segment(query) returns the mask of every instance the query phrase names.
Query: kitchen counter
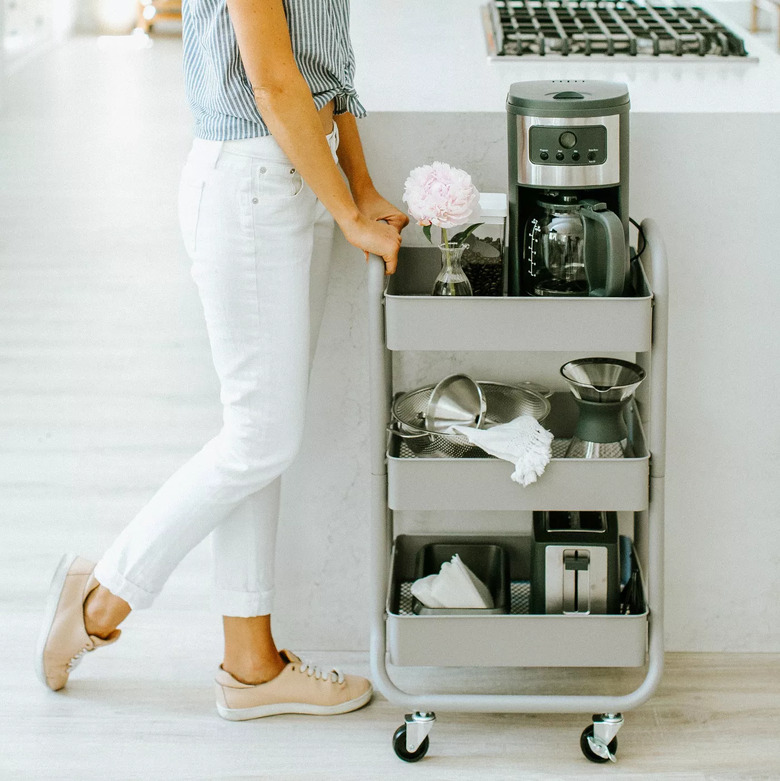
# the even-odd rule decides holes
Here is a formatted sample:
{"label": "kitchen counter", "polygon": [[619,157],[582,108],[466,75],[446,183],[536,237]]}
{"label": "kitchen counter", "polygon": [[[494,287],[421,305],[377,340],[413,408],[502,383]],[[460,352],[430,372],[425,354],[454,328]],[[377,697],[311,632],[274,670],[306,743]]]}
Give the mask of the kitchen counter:
{"label": "kitchen counter", "polygon": [[[411,168],[439,159],[469,172],[480,192],[507,192],[506,92],[513,81],[557,78],[618,80],[627,83],[630,96],[630,216],[657,220],[670,258],[669,416],[666,509],[666,637],[671,651],[780,651],[780,608],[777,601],[778,497],[776,488],[780,454],[767,440],[777,407],[770,392],[752,393],[754,389],[780,387],[776,303],[780,295],[780,265],[777,258],[777,184],[780,174],[777,114],[780,110],[780,57],[727,18],[723,5],[708,6],[713,15],[741,35],[758,62],[728,61],[536,60],[495,62],[488,59],[479,9],[482,0],[352,0],[352,18],[358,93],[369,114],[358,126],[376,188],[402,209],[403,182]],[[365,372],[365,354],[360,347],[365,315],[354,304],[365,271],[360,253],[339,238],[329,297],[329,350],[321,359],[328,368],[321,398],[344,393],[343,377]],[[395,361],[399,389],[412,389],[460,370],[498,381],[536,379],[560,387],[559,366],[567,360],[586,356],[564,352],[542,366],[513,353],[415,353]],[[402,235],[407,245],[426,244],[420,228],[411,224]],[[464,514],[464,528],[483,528],[500,520]],[[366,420],[367,401],[357,400],[350,419]],[[403,513],[404,531],[424,521]],[[349,335],[351,350],[335,338],[338,328]],[[525,521],[513,516],[500,522],[515,528]],[[362,454],[352,450],[356,474]]]}
{"label": "kitchen counter", "polygon": [[746,62],[738,58],[704,58],[700,61],[662,57],[651,61],[617,57],[594,59],[536,58],[496,62],[488,59],[480,11],[486,0],[354,0],[352,4],[352,33],[357,62],[356,85],[363,103],[373,111],[413,112],[458,111],[502,111],[509,83],[522,80],[580,78],[627,82],[631,88],[632,112],[737,112],[780,113],[780,56],[729,18],[725,4],[698,3],[745,40],[747,50],[759,62]]}

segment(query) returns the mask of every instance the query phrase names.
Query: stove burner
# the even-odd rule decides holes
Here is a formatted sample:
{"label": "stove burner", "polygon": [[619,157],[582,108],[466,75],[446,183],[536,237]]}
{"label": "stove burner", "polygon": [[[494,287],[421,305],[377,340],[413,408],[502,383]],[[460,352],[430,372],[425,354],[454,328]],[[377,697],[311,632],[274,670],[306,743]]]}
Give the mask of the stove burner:
{"label": "stove burner", "polygon": [[498,56],[566,56],[573,55],[596,56],[717,56],[747,57],[744,41],[700,7],[639,5],[633,0],[490,0],[487,8],[492,28],[494,53]]}

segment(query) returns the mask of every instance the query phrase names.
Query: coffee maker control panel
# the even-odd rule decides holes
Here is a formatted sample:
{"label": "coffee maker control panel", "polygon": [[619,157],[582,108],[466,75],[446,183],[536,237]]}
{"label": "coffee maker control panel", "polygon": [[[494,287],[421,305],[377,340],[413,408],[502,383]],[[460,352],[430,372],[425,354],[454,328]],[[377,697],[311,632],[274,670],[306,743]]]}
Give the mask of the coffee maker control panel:
{"label": "coffee maker control panel", "polygon": [[586,166],[603,164],[607,158],[607,129],[603,125],[551,126],[532,125],[529,130],[529,160],[536,165],[555,165]]}

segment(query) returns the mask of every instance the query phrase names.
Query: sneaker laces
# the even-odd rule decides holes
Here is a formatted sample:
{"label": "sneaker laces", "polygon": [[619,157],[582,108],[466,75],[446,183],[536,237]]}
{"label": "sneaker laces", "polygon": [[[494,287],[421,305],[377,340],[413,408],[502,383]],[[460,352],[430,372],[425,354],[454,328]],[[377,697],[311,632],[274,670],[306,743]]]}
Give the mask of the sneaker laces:
{"label": "sneaker laces", "polygon": [[77,667],[82,660],[84,654],[92,650],[89,646],[85,646],[76,654],[70,659],[67,665],[67,669],[70,673]]}
{"label": "sneaker laces", "polygon": [[337,668],[326,669],[305,660],[301,660],[299,671],[302,673],[307,673],[309,677],[322,680],[328,680],[334,683],[342,683],[344,680],[344,675]]}

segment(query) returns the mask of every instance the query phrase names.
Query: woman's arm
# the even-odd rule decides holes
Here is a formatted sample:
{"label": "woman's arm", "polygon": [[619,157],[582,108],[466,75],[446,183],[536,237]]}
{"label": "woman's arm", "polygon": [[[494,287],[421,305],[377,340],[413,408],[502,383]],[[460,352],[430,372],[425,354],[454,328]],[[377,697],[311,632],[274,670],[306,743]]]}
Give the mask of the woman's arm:
{"label": "woman's arm", "polygon": [[398,232],[386,224],[370,220],[360,211],[332,157],[310,90],[295,62],[282,0],[226,0],[245,71],[251,84],[259,111],[274,138],[339,225],[348,241],[364,250],[382,256],[390,274],[395,270],[400,239]]}
{"label": "woman's arm", "polygon": [[408,217],[380,195],[375,188],[368,171],[355,117],[349,113],[344,113],[334,117],[339,129],[339,161],[347,177],[353,198],[360,211],[371,220],[383,220],[400,232],[409,222]]}

